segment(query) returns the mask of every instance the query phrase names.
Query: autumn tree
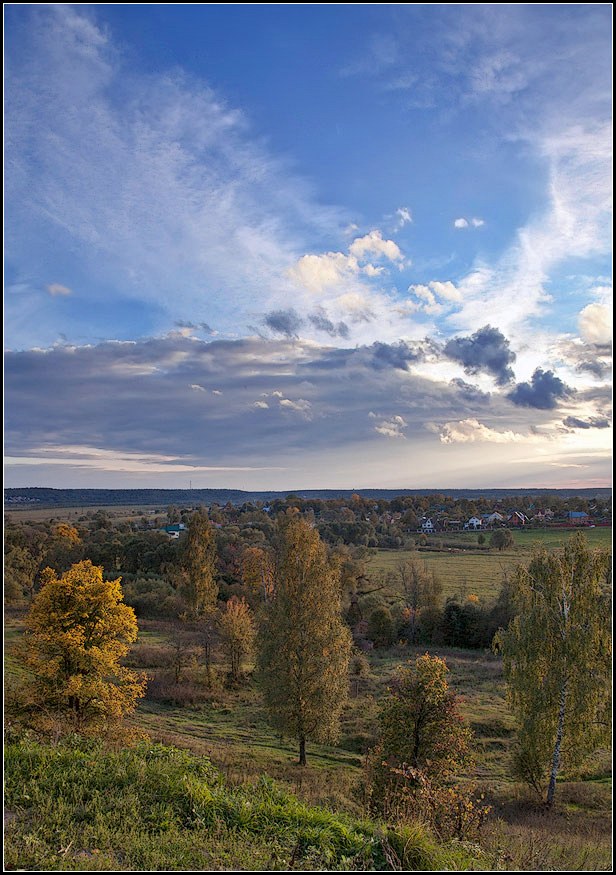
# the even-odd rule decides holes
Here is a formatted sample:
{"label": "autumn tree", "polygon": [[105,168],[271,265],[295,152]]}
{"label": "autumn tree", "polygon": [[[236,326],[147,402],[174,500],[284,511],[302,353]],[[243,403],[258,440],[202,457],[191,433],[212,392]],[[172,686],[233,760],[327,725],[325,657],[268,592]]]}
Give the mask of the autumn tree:
{"label": "autumn tree", "polygon": [[418,638],[420,617],[422,613],[434,612],[438,610],[442,597],[442,583],[434,573],[429,571],[425,563],[423,567],[412,558],[398,564],[396,571],[396,576],[400,586],[404,609],[409,644],[415,644]]}
{"label": "autumn tree", "polygon": [[38,560],[26,548],[12,544],[4,554],[4,594],[5,602],[9,604],[22,602],[26,596],[31,601],[34,591],[34,587],[38,565]]}
{"label": "autumn tree", "polygon": [[348,692],[348,670],[351,648],[351,635],[341,619],[341,598],[339,575],[316,531],[298,515],[288,514],[279,518],[274,591],[259,631],[258,676],[271,722],[283,732],[295,737],[299,743],[299,764],[306,765],[306,740],[311,739],[319,742],[334,741],[338,735],[340,714]]}
{"label": "autumn tree", "polygon": [[608,585],[610,558],[608,551],[593,551],[582,534],[578,534],[557,551],[537,550],[527,568],[520,565],[512,579],[516,615],[505,632],[498,633],[496,641],[502,652],[510,704],[519,721],[518,748],[515,764],[517,773],[540,792],[547,779],[546,805],[553,806],[557,775],[563,766],[572,773],[593,752],[609,739],[610,716],[611,612]]}
{"label": "autumn tree", "polygon": [[217,551],[211,524],[206,514],[202,512],[195,512],[190,519],[187,534],[183,547],[180,560],[180,586],[188,605],[188,614],[190,619],[197,619],[211,614],[216,608],[218,592],[218,586],[216,578],[216,569]]}
{"label": "autumn tree", "polygon": [[251,591],[258,592],[263,603],[266,604],[273,594],[274,574],[274,568],[273,559],[269,551],[259,547],[251,546],[243,550],[241,564],[242,583]]}
{"label": "autumn tree", "polygon": [[230,667],[230,680],[234,683],[240,682],[241,676],[242,661],[252,653],[255,635],[255,627],[250,609],[245,599],[232,596],[227,602],[219,617],[218,626],[222,639],[223,650],[229,659]]}
{"label": "autumn tree", "polygon": [[387,647],[392,645],[395,639],[395,626],[391,611],[386,605],[379,605],[373,609],[368,618],[366,634],[369,640],[373,641],[375,647]]}
{"label": "autumn tree", "polygon": [[51,568],[44,569],[40,590],[34,599],[26,620],[26,631],[22,647],[23,659],[33,678],[25,691],[34,709],[63,714],[78,731],[95,729],[121,718],[135,708],[136,702],[145,692],[145,680],[141,675],[124,667],[119,663],[137,637],[137,623],[133,609],[124,604],[120,580],[107,581],[103,579],[103,569],[86,560],[74,565],[59,578]]}
{"label": "autumn tree", "polygon": [[472,762],[470,743],[473,735],[463,722],[458,709],[457,697],[449,688],[447,679],[448,667],[443,659],[425,654],[400,669],[381,705],[379,717],[380,727],[377,744],[368,757],[367,768],[373,808],[387,815],[396,811],[401,803],[413,805],[427,784],[433,787],[442,787],[458,772]]}
{"label": "autumn tree", "polygon": [[197,511],[191,517],[188,524],[188,532],[181,549],[180,562],[173,575],[179,582],[179,589],[186,601],[188,609],[181,619],[199,622],[208,686],[212,681],[212,651],[218,593],[217,570],[217,549],[211,523],[205,511]]}

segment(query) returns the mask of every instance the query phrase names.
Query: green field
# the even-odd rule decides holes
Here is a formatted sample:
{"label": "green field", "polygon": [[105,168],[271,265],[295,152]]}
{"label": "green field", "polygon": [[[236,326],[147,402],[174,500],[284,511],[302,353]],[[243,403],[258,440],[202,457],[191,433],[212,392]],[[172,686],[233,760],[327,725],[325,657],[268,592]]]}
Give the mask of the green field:
{"label": "green field", "polygon": [[[412,558],[424,565],[441,579],[445,598],[457,595],[462,598],[474,593],[486,601],[492,600],[497,596],[503,574],[512,570],[519,563],[528,562],[535,547],[539,545],[552,549],[562,546],[576,531],[569,529],[540,529],[525,531],[513,531],[514,547],[503,551],[481,548],[456,551],[455,547],[438,552],[422,550],[379,550],[368,561],[368,572],[395,572],[400,563]],[[612,532],[611,526],[583,529],[583,533],[593,548],[611,548]],[[477,544],[477,534],[468,532],[429,537],[428,544],[435,544],[440,541],[450,544]],[[490,535],[486,532],[486,545]]]}

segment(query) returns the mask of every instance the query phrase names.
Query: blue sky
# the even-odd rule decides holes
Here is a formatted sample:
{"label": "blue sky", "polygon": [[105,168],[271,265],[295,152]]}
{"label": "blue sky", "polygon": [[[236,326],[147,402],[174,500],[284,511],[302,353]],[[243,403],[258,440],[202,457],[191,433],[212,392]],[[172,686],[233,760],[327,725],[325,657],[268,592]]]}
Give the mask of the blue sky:
{"label": "blue sky", "polygon": [[5,392],[6,485],[95,486],[228,486],[252,488],[366,487],[603,486],[611,483],[611,6],[603,5],[236,6],[12,5],[5,6]]}

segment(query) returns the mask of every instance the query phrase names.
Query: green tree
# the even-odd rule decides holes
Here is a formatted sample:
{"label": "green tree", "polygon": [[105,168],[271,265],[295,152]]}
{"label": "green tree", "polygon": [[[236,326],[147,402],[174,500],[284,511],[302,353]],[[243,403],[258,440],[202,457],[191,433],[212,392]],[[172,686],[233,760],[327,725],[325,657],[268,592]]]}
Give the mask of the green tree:
{"label": "green tree", "polygon": [[442,596],[442,583],[434,573],[429,571],[425,562],[422,568],[417,561],[412,558],[398,564],[396,571],[396,575],[401,587],[404,604],[404,616],[406,620],[406,627],[405,632],[410,644],[416,644],[420,626],[420,616],[423,611],[433,612],[440,607]]}
{"label": "green tree", "polygon": [[384,605],[379,605],[370,614],[368,620],[366,633],[369,640],[374,642],[375,647],[386,647],[393,644],[395,636],[395,627],[393,618],[390,609]]}
{"label": "green tree", "polygon": [[78,731],[97,728],[119,719],[134,709],[138,698],[144,695],[145,681],[141,675],[124,667],[119,663],[137,637],[137,623],[133,609],[124,604],[120,580],[107,581],[103,579],[103,569],[86,560],[75,564],[59,578],[51,568],[44,569],[41,589],[35,597],[26,620],[26,632],[21,650],[25,664],[32,674],[25,691],[35,712],[63,714]]}
{"label": "green tree", "polygon": [[299,764],[306,765],[306,740],[334,741],[338,735],[340,714],[348,693],[348,669],[352,643],[349,631],[341,619],[341,597],[339,576],[316,530],[297,515],[290,514],[279,518],[274,591],[264,615],[258,638],[258,675],[266,706],[273,724],[283,732],[295,737],[299,743]]}
{"label": "green tree", "polygon": [[611,638],[610,631],[610,602],[607,583],[610,569],[610,557],[607,551],[591,551],[584,536],[579,533],[558,551],[537,550],[528,567],[518,566],[512,582],[516,615],[505,632],[497,633],[496,644],[502,651],[510,704],[519,721],[516,772],[540,792],[547,778],[546,805],[553,806],[558,772],[563,767],[573,773],[584,759],[609,739]]}
{"label": "green tree", "polygon": [[513,534],[509,529],[496,529],[491,535],[489,544],[491,548],[496,548],[500,551],[512,547],[514,543]]}
{"label": "green tree", "polygon": [[217,551],[211,523],[204,512],[198,511],[190,518],[187,536],[184,542],[180,562],[180,582],[182,592],[187,601],[189,619],[195,619],[208,616],[216,610],[218,587],[216,578],[217,564]]}
{"label": "green tree", "polygon": [[458,708],[457,697],[449,688],[447,680],[448,667],[443,659],[425,654],[400,669],[381,705],[379,717],[380,728],[378,742],[368,758],[368,770],[372,807],[388,815],[397,809],[402,798],[408,797],[410,784],[411,795],[428,780],[433,786],[442,786],[458,771],[472,762],[470,747],[472,736],[470,730],[463,724]]}

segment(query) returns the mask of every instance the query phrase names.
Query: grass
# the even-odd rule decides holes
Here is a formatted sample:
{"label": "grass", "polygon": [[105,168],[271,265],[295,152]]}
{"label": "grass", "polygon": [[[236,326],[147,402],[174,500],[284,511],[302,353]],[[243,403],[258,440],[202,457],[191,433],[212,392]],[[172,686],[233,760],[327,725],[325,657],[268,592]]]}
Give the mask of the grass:
{"label": "grass", "polygon": [[279,789],[269,778],[249,787],[228,787],[206,759],[172,748],[146,743],[119,751],[106,749],[99,743],[71,740],[56,747],[45,746],[26,738],[7,746],[5,760],[7,774],[6,805],[11,816],[5,832],[5,869],[171,871],[224,869],[249,870],[327,869],[348,871],[393,869],[411,870],[480,868],[483,856],[477,848],[440,844],[419,824],[395,829],[307,805]]}
{"label": "grass", "polygon": [[[525,531],[513,530],[514,544],[512,548],[502,551],[486,549],[490,534],[486,532],[486,545],[479,547],[477,540],[478,533],[467,532],[430,536],[428,544],[444,543],[448,545],[440,552],[417,550],[379,550],[368,561],[368,570],[374,572],[395,572],[400,563],[412,558],[425,565],[441,579],[445,598],[456,595],[462,598],[472,593],[487,601],[495,600],[504,572],[510,572],[516,564],[528,562],[536,545],[552,549],[562,546],[575,532],[570,529],[538,529]],[[611,548],[612,527],[595,527],[582,530],[592,548]],[[461,546],[459,551],[449,546],[454,544]],[[475,550],[467,548],[473,544],[478,546]]]}

